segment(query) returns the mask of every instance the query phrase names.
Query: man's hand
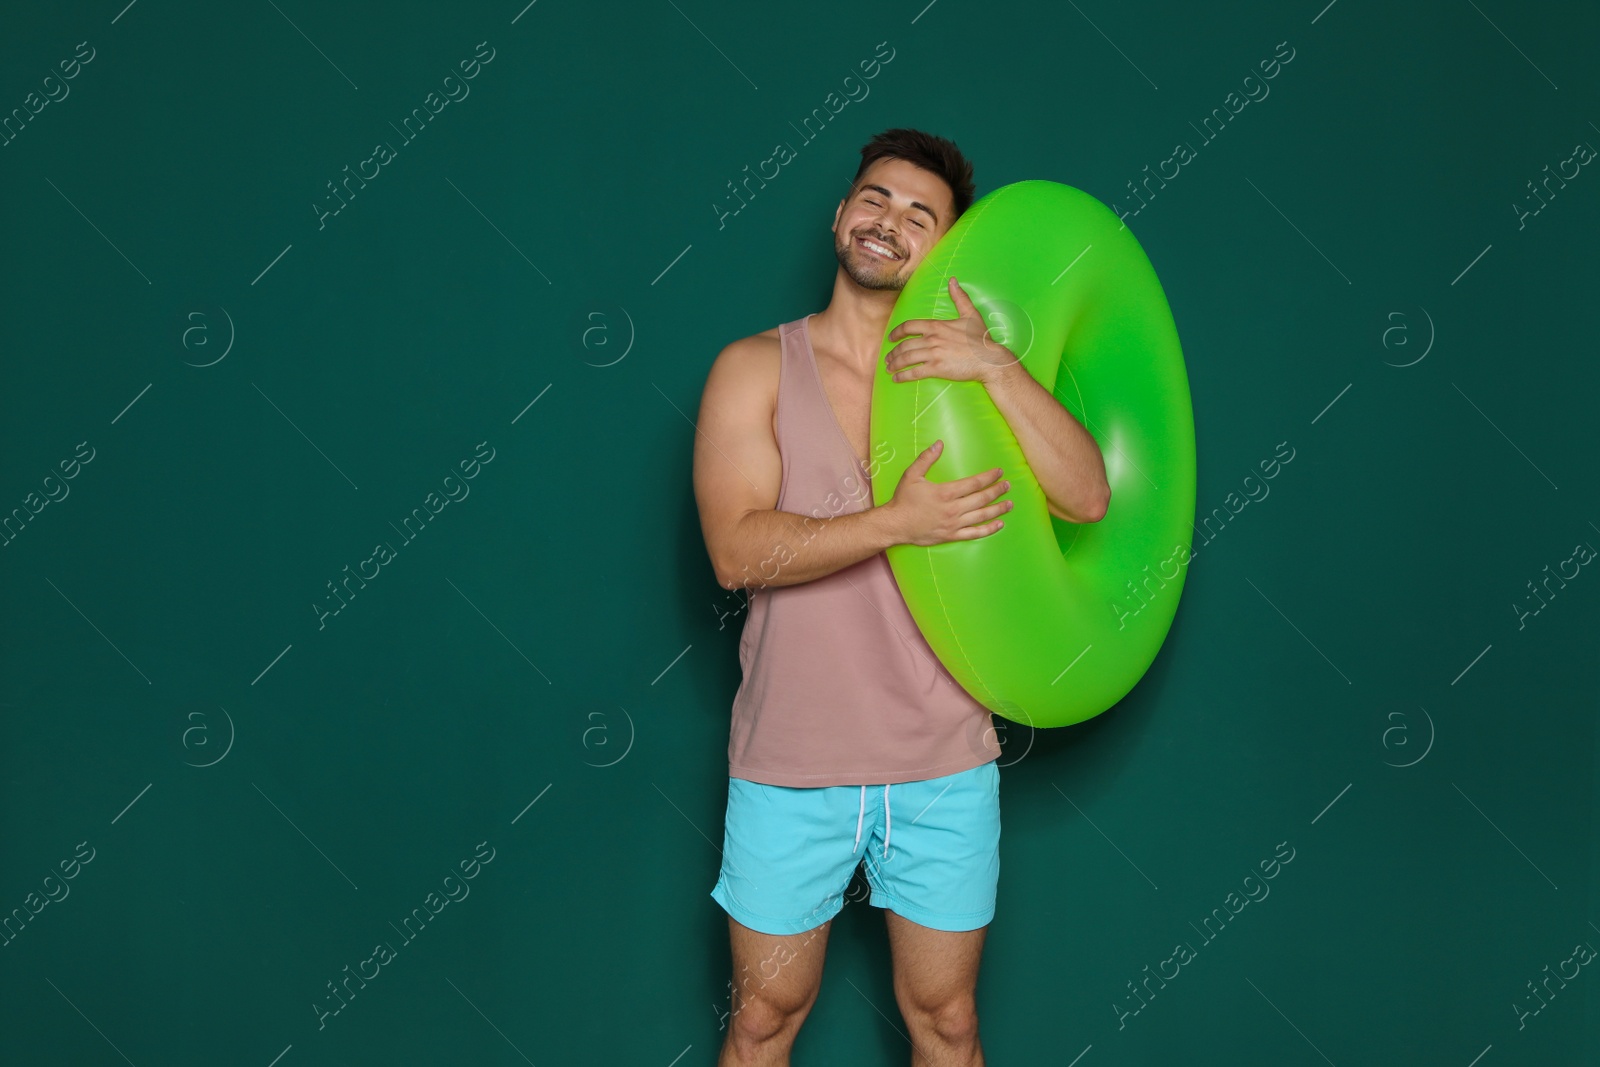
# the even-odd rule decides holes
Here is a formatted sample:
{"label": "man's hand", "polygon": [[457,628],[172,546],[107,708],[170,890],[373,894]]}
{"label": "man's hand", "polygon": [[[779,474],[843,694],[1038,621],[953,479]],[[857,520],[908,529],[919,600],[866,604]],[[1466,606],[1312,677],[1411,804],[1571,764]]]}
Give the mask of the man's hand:
{"label": "man's hand", "polygon": [[988,384],[1005,368],[1019,362],[1012,352],[992,339],[979,312],[953,276],[949,281],[950,293],[960,315],[955,319],[907,319],[888,333],[887,340],[897,343],[886,358],[886,367],[896,382],[935,377],[957,381],[978,381]]}
{"label": "man's hand", "polygon": [[[1051,514],[1070,522],[1097,522],[1107,511],[1110,495],[1103,457],[1095,439],[1050,391],[1039,384],[1009,349],[991,339],[979,312],[953,277],[949,280],[950,294],[960,314],[956,319],[908,319],[889,332],[887,339],[898,342],[884,361],[895,382],[936,377],[957,381],[980,381],[1018,442],[1028,466],[1037,479]],[[974,517],[974,522],[991,516],[992,512]]]}
{"label": "man's hand", "polygon": [[943,441],[937,441],[915,458],[902,474],[892,498],[880,510],[891,519],[895,543],[928,546],[959,540],[970,540],[992,535],[1005,524],[999,517],[1012,509],[1014,501],[994,502],[1010,490],[1010,482],[1001,478],[1002,468],[997,468],[948,482],[934,482],[927,479],[927,472],[943,452]]}

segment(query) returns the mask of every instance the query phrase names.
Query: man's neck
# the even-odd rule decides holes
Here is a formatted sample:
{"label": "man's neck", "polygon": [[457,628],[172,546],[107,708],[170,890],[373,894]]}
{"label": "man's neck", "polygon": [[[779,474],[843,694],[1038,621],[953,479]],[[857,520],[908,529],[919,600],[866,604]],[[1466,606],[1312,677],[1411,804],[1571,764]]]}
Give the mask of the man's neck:
{"label": "man's neck", "polygon": [[864,376],[869,376],[878,358],[886,325],[900,290],[864,290],[841,272],[835,284],[833,298],[827,307],[813,317],[810,325],[814,348],[818,341]]}

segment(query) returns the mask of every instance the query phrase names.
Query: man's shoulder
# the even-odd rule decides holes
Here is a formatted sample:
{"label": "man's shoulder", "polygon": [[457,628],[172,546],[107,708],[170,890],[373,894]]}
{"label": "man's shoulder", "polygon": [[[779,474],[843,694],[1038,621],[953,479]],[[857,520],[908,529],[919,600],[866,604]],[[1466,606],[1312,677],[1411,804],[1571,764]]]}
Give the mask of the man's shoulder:
{"label": "man's shoulder", "polygon": [[715,361],[714,370],[724,373],[733,373],[742,381],[756,380],[768,385],[775,386],[781,360],[781,347],[780,327],[775,327],[732,341],[721,350]]}
{"label": "man's shoulder", "polygon": [[781,326],[775,326],[769,329],[730,342],[722,351],[735,353],[739,357],[759,357],[776,355],[780,350],[781,345],[780,332]]}
{"label": "man's shoulder", "polygon": [[781,374],[782,350],[780,327],[775,327],[730,342],[718,353],[708,373],[706,392],[713,403],[722,404],[734,409],[775,414]]}

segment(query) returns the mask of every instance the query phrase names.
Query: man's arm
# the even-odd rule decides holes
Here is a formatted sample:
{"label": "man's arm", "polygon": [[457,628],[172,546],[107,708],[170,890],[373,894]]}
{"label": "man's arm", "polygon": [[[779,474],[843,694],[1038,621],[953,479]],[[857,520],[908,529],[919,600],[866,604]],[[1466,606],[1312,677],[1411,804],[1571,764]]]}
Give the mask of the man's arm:
{"label": "man's arm", "polygon": [[1019,361],[1009,360],[999,365],[984,379],[986,389],[1020,445],[1025,458],[1045,494],[1050,514],[1067,521],[1082,523],[1099,521],[1105,515],[1110,497],[1103,456],[1095,439],[1048,390],[1039,384]]}
{"label": "man's arm", "polygon": [[823,519],[775,510],[782,478],[781,456],[771,428],[778,370],[769,339],[747,338],[725,347],[713,363],[702,395],[694,447],[694,488],[706,546],[718,583],[728,589],[796,584],[818,578],[874,555],[901,540],[888,509],[877,507]]}

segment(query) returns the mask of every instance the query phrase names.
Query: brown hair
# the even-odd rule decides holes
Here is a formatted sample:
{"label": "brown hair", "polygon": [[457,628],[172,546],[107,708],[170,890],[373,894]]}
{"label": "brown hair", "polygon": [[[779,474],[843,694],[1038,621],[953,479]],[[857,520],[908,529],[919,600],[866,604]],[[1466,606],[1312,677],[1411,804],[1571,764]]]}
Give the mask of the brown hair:
{"label": "brown hair", "polygon": [[871,164],[883,158],[898,158],[938,175],[951,189],[954,215],[951,224],[967,210],[974,198],[973,167],[953,141],[914,129],[894,128],[879,133],[861,149],[862,161],[852,182],[852,190]]}

